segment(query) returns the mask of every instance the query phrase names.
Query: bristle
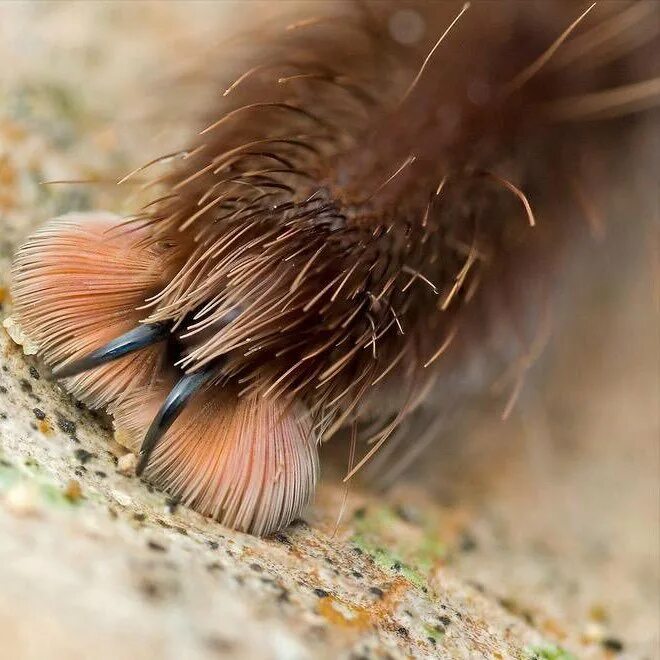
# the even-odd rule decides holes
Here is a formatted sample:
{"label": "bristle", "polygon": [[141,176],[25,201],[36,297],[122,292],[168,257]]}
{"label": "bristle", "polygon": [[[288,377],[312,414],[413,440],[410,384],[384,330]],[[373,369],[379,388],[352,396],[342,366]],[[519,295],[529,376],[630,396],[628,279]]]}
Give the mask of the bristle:
{"label": "bristle", "polygon": [[[253,397],[238,398],[234,392],[213,388],[193,399],[157,446],[145,475],[148,480],[165,488],[184,503],[202,513],[236,529],[259,535],[267,534],[287,525],[296,517],[301,515],[314,493],[318,470],[318,455],[309,413],[299,405],[288,408],[278,403],[264,402]],[[116,424],[122,438],[131,437],[136,451],[146,429],[169,390],[169,384],[146,391],[124,403],[116,413]]]}
{"label": "bristle", "polygon": [[[194,320],[185,327],[190,349],[180,363],[191,372],[223,356],[227,377],[240,383],[245,394],[305,400],[325,438],[374,407],[370,400],[389,400],[392,407],[380,415],[398,420],[413,411],[438,374],[453,369],[475,338],[475,323],[484,337],[495,334],[493,316],[513,314],[524,302],[517,274],[538,260],[548,272],[575,229],[563,219],[571,198],[557,199],[542,189],[547,172],[562,169],[566,155],[597,148],[598,133],[584,130],[593,143],[575,142],[570,128],[552,130],[544,106],[578,112],[592,98],[557,101],[568,92],[587,88],[597,77],[582,61],[562,78],[551,64],[571,40],[591,31],[599,8],[593,4],[574,10],[557,2],[540,19],[533,6],[500,4],[494,13],[487,3],[422,3],[415,5],[430,31],[416,48],[402,48],[388,33],[387,16],[397,5],[385,2],[378,5],[324,5],[318,16],[295,22],[259,45],[258,56],[226,89],[223,100],[200,134],[196,155],[175,167],[167,183],[178,195],[152,207],[154,226],[194,233],[196,248],[175,280],[153,300],[150,321],[181,320],[194,311]],[[627,94],[624,110],[653,102],[654,78],[633,98]],[[235,320],[216,330],[217,320],[231,310],[239,310]],[[394,428],[386,421],[374,447],[380,447]],[[442,113],[452,109],[455,123],[448,128]],[[615,20],[605,12],[609,32],[616,31]],[[492,311],[498,295],[508,307]],[[397,363],[405,353],[410,368],[402,369]],[[345,55],[341,45],[350,39],[352,50]],[[542,167],[536,164],[538,149],[543,153]]]}

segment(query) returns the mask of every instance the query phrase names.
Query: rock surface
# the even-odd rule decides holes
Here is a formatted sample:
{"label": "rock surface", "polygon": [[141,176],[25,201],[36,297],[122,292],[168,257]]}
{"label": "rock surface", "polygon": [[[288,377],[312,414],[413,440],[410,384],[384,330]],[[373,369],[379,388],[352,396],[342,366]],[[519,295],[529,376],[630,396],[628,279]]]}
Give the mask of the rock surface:
{"label": "rock surface", "polygon": [[[447,438],[440,455],[416,468],[414,486],[406,482],[384,496],[353,488],[340,525],[335,529],[345,492],[331,469],[307,518],[265,541],[232,532],[182,507],[131,476],[131,459],[113,440],[108,420],[81,407],[48,379],[47,371],[0,330],[0,635],[6,658],[316,658],[419,657],[480,658],[658,657],[658,359],[648,271],[644,264],[622,279],[605,301],[585,284],[582,297],[600,301],[551,346],[552,365],[542,382],[531,385],[511,421],[493,424],[493,416]],[[139,134],[149,103],[130,103],[150,83],[156,84],[159,70],[180,64],[163,36],[191,41],[228,12],[227,5],[89,3],[7,4],[0,7],[0,58],[14,64],[0,74],[0,161],[0,320],[9,316],[8,268],[14,247],[39,223],[60,212],[93,208],[127,211],[135,201],[114,186],[43,186],[45,179],[107,179],[107,171],[123,173],[164,150],[158,136]]]}

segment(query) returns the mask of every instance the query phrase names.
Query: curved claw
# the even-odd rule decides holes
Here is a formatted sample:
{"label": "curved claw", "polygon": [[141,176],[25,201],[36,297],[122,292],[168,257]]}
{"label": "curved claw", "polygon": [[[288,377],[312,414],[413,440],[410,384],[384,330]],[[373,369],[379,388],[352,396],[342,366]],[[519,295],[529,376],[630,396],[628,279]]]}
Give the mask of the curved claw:
{"label": "curved claw", "polygon": [[172,389],[147,431],[140,450],[140,456],[136,470],[136,474],[140,476],[146,468],[152,453],[163,436],[181,413],[191,397],[203,387],[210,379],[215,370],[211,367],[204,370],[183,376]]}
{"label": "curved claw", "polygon": [[96,367],[103,365],[162,341],[170,334],[171,323],[155,323],[146,325],[141,325],[116,338],[85,356],[73,362],[59,366],[53,370],[53,374],[57,379],[72,377]]}

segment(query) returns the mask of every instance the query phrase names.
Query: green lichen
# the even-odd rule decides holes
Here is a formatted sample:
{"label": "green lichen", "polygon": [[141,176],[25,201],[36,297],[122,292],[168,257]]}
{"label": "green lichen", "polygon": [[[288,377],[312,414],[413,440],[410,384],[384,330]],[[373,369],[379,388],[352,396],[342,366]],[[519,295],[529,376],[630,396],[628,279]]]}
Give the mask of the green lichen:
{"label": "green lichen", "polygon": [[436,643],[442,640],[445,633],[443,629],[440,626],[424,625],[423,628],[425,634],[428,639],[432,639]]}
{"label": "green lichen", "polygon": [[10,462],[5,460],[0,457],[0,493],[12,486],[19,479],[19,472]]}
{"label": "green lichen", "polygon": [[351,539],[352,543],[363,552],[369,555],[380,568],[400,574],[414,585],[420,588],[426,584],[426,576],[414,568],[406,563],[396,551],[384,548],[376,544],[371,540],[360,534],[356,534]]}
{"label": "green lichen", "polygon": [[389,507],[380,507],[371,511],[359,512],[354,521],[355,531],[350,541],[360,550],[371,557],[380,568],[400,575],[419,588],[425,588],[431,570],[446,554],[445,546],[439,539],[434,527],[427,521],[423,521],[418,525],[412,525],[405,522]]}
{"label": "green lichen", "polygon": [[62,489],[52,484],[41,483],[39,486],[39,492],[43,501],[53,506],[65,506],[69,507],[77,505],[79,501],[71,499],[65,495]]}
{"label": "green lichen", "polygon": [[78,502],[72,500],[66,496],[62,487],[49,481],[41,474],[39,462],[31,458],[26,459],[23,464],[14,464],[0,455],[0,495],[8,491],[21,482],[27,482],[35,485],[35,491],[38,495],[41,503],[51,506],[59,506],[67,508],[77,506]]}
{"label": "green lichen", "polygon": [[529,660],[577,660],[575,656],[559,646],[551,644],[544,644],[530,647],[525,650],[525,657]]}
{"label": "green lichen", "polygon": [[24,464],[25,468],[32,473],[37,473],[40,471],[41,467],[38,461],[31,457],[25,458]]}
{"label": "green lichen", "polygon": [[59,148],[71,146],[79,133],[81,125],[86,116],[83,101],[83,96],[76,90],[61,84],[43,81],[38,84],[29,82],[21,86],[10,95],[4,110],[9,117],[35,127],[39,127],[43,134],[48,135]]}

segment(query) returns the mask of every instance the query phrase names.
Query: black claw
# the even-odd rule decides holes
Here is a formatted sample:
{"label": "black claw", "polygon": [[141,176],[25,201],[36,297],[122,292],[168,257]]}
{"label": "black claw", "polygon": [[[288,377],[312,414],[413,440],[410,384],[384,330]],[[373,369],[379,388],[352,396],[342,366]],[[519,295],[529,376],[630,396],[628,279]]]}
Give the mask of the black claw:
{"label": "black claw", "polygon": [[215,370],[212,366],[204,370],[183,376],[171,391],[151,424],[142,443],[139,460],[135,473],[140,476],[146,468],[150,458],[159,441],[181,413],[191,397],[203,387],[211,378]]}
{"label": "black claw", "polygon": [[62,365],[52,370],[55,378],[68,378],[102,365],[108,363],[162,341],[170,334],[171,324],[167,322],[150,324],[142,324],[117,338],[112,340],[100,348],[95,350],[86,356],[71,363]]}

